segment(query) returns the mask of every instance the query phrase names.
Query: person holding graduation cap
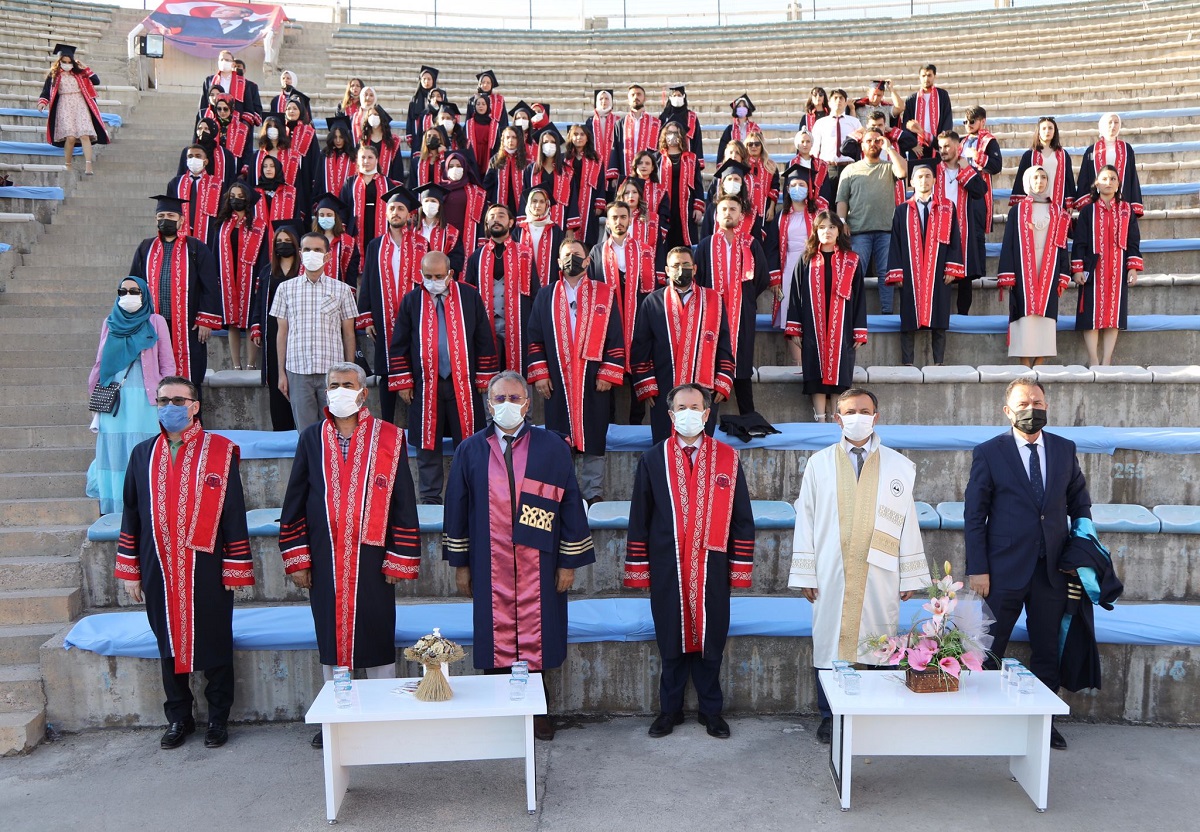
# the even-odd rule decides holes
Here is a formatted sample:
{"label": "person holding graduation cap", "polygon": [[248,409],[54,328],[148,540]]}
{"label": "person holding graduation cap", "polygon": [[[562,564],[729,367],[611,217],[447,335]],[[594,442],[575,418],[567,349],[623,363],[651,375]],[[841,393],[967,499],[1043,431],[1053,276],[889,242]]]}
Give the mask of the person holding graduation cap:
{"label": "person holding graduation cap", "polygon": [[717,152],[717,159],[722,161],[725,157],[725,149],[730,141],[743,141],[752,132],[761,132],[761,128],[750,118],[756,109],[748,93],[744,93],[730,103],[732,115],[730,124],[725,128],[720,139]]}
{"label": "person holding graduation cap", "polygon": [[187,376],[198,389],[204,378],[208,361],[207,344],[211,332],[223,327],[222,304],[215,261],[209,248],[202,241],[179,232],[186,202],[176,196],[158,195],[150,198],[156,200],[157,235],[141,241],[134,255],[128,274],[146,281],[149,291],[147,302],[166,321],[171,337],[171,347],[178,373]]}
{"label": "person holding graduation cap", "polygon": [[613,111],[613,89],[597,89],[593,91],[594,107],[592,114],[585,120],[584,127],[591,135],[594,149],[606,168],[605,174],[606,180],[611,181],[616,175],[610,177],[607,168],[607,163],[610,158],[617,119]]}
{"label": "person holding graduation cap", "polygon": [[439,72],[437,68],[423,64],[419,71],[419,84],[410,101],[407,109],[405,142],[411,151],[421,146],[421,139],[425,129],[424,119],[430,91],[435,88]]}
{"label": "person holding graduation cap", "polygon": [[684,84],[673,84],[666,87],[667,102],[659,117],[660,122],[663,128],[669,123],[676,123],[681,127],[686,138],[689,150],[702,160],[704,156],[703,151],[702,130],[697,113],[689,108]]}
{"label": "person holding graduation cap", "polygon": [[55,46],[56,61],[47,74],[38,102],[38,110],[48,113],[46,134],[47,142],[64,149],[65,163],[69,169],[73,161],[73,151],[77,140],[82,146],[85,159],[85,175],[93,175],[92,143],[108,144],[109,138],[100,115],[95,87],[100,81],[99,76],[88,68],[76,61],[76,47],[60,43]]}
{"label": "person holding graduation cap", "polygon": [[[892,86],[890,79],[877,79],[871,81],[865,97],[854,100],[852,104],[854,115],[864,127],[868,125],[868,119],[874,111],[879,110],[884,111],[886,118],[885,128],[889,129],[895,125],[898,117],[902,114],[904,105],[899,95]],[[884,103],[884,93],[891,91],[892,107],[888,109]]]}

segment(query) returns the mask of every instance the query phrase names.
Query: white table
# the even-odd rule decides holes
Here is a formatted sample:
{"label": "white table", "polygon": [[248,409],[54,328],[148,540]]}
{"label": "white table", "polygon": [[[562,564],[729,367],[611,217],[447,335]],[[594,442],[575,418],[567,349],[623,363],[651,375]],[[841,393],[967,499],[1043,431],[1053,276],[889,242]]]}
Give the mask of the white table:
{"label": "white table", "polygon": [[305,721],[322,725],[327,820],[334,824],[349,782],[349,766],[402,763],[524,758],[527,806],[530,815],[536,811],[533,716],[546,714],[547,707],[541,674],[530,675],[525,700],[509,701],[509,675],[450,676],[454,696],[446,702],[422,702],[410,694],[393,694],[392,690],[412,679],[354,680],[351,707],[336,707],[332,682],[326,682],[305,716]]}
{"label": "white table", "polygon": [[833,713],[830,770],[839,793],[842,811],[850,808],[851,766],[853,756],[1009,756],[1012,779],[1020,783],[1041,813],[1047,807],[1051,718],[1069,713],[1069,706],[1036,679],[1034,693],[1021,695],[1001,688],[999,670],[964,674],[960,691],[944,693],[914,693],[905,686],[902,671],[862,671],[859,695],[845,695],[831,670],[820,670],[819,677]]}

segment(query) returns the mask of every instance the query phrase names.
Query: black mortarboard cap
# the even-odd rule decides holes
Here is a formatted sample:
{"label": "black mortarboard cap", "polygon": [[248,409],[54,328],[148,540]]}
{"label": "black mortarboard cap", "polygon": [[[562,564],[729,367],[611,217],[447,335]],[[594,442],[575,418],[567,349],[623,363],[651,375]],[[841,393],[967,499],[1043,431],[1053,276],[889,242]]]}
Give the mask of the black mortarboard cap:
{"label": "black mortarboard cap", "polygon": [[289,103],[295,100],[305,112],[311,113],[311,100],[310,96],[298,90],[294,90],[288,97],[285,103]]}
{"label": "black mortarboard cap", "polygon": [[799,164],[792,164],[784,171],[781,177],[781,181],[785,183],[792,178],[801,178],[807,180],[810,178],[810,169],[806,168]]}
{"label": "black mortarboard cap", "polygon": [[876,79],[871,81],[872,88],[876,89],[880,91],[884,91],[886,87],[886,80],[882,79]]}
{"label": "black mortarboard cap", "polygon": [[916,160],[910,160],[908,164],[909,168],[909,180],[918,168],[926,167],[933,171],[936,177],[938,163],[941,161],[940,157],[923,158]]}
{"label": "black mortarboard cap", "polygon": [[416,188],[415,192],[423,198],[427,197],[435,199],[443,203],[450,192],[439,184],[433,182],[429,182]]}
{"label": "black mortarboard cap", "polygon": [[426,65],[421,65],[419,72],[419,76],[425,73],[429,73],[433,80],[434,85],[436,85],[439,72],[438,68]]}
{"label": "black mortarboard cap", "polygon": [[521,99],[520,101],[509,110],[509,116],[515,118],[522,110],[532,116],[533,110],[531,106]]}
{"label": "black mortarboard cap", "polygon": [[485,77],[490,78],[493,88],[497,88],[499,85],[495,74],[492,70],[488,69],[476,75],[477,81],[481,81]]}
{"label": "black mortarboard cap", "polygon": [[274,233],[276,234],[281,230],[290,230],[298,240],[304,236],[306,231],[299,220],[291,219],[277,220],[272,222]]}
{"label": "black mortarboard cap", "polygon": [[59,43],[54,46],[52,54],[62,57],[67,57],[74,60],[75,58],[77,46]]}
{"label": "black mortarboard cap", "polygon": [[382,199],[385,204],[397,201],[404,203],[409,210],[415,210],[419,205],[419,199],[406,187],[402,185],[394,188],[383,194]]}
{"label": "black mortarboard cap", "polygon": [[165,211],[183,214],[183,206],[189,201],[175,196],[161,194],[148,197],[157,201],[156,213]]}
{"label": "black mortarboard cap", "polygon": [[439,113],[444,111],[456,117],[460,117],[461,113],[457,105],[452,102],[447,101],[443,103],[439,109]]}
{"label": "black mortarboard cap", "polygon": [[327,118],[327,131],[331,131],[336,128],[341,128],[353,142],[353,134],[351,121],[349,117],[342,115],[336,115]]}
{"label": "black mortarboard cap", "polygon": [[735,159],[728,159],[717,168],[714,174],[715,178],[720,179],[731,173],[735,173],[744,178],[748,176],[751,168]]}
{"label": "black mortarboard cap", "polygon": [[539,143],[547,134],[552,135],[557,138],[559,144],[561,145],[565,143],[565,139],[559,130],[553,123],[550,123],[537,132]]}
{"label": "black mortarboard cap", "polygon": [[315,210],[326,209],[336,212],[345,221],[351,216],[351,209],[336,195],[330,192],[326,192],[318,197],[318,199]]}
{"label": "black mortarboard cap", "polygon": [[756,107],[747,93],[743,93],[731,102],[730,105],[731,109],[736,109],[738,101],[745,101],[749,113],[752,114],[756,109]]}

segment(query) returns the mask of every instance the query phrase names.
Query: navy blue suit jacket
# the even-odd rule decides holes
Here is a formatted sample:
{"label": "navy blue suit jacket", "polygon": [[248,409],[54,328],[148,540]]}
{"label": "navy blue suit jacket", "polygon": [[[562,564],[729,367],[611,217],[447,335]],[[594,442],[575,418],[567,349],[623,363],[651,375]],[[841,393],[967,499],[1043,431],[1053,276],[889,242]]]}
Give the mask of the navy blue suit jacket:
{"label": "navy blue suit jacket", "polygon": [[1046,486],[1043,504],[1038,506],[1012,430],[975,446],[971,471],[965,494],[964,521],[967,572],[971,575],[990,575],[991,589],[1020,589],[1028,583],[1037,565],[1043,540],[1045,545],[1045,567],[1052,585],[1065,585],[1065,575],[1058,570],[1058,559],[1069,534],[1070,519],[1090,516],[1091,499],[1077,459],[1075,443],[1065,438],[1045,432]]}

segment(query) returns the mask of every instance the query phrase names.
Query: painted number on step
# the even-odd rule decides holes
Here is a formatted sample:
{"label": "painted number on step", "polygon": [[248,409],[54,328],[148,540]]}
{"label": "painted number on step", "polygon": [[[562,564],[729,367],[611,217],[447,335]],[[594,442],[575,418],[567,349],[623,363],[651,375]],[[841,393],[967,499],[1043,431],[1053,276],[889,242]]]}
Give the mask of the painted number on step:
{"label": "painted number on step", "polygon": [[1142,480],[1145,478],[1145,467],[1144,463],[1114,463],[1113,468],[1113,479]]}

